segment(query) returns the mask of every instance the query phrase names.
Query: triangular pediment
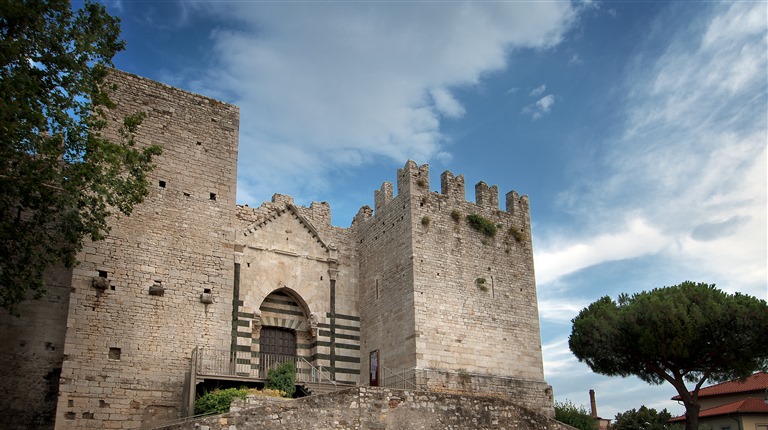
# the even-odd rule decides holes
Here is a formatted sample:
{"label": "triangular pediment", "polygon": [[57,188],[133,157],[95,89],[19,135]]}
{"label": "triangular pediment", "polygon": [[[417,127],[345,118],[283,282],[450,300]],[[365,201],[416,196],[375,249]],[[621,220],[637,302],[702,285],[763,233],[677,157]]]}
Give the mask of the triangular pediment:
{"label": "triangular pediment", "polygon": [[267,217],[252,224],[242,231],[242,243],[247,247],[278,252],[293,255],[320,258],[327,258],[328,254],[331,249],[320,236],[318,232],[309,220],[304,217],[294,205],[290,204],[273,212]]}

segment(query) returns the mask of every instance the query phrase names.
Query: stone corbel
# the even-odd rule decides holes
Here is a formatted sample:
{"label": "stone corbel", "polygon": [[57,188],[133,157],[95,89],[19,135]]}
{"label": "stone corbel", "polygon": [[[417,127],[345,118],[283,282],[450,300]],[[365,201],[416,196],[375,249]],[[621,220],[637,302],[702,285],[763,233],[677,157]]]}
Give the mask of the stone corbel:
{"label": "stone corbel", "polygon": [[328,260],[331,262],[337,262],[338,260],[338,253],[339,255],[338,249],[335,243],[331,243],[328,245],[329,255]]}
{"label": "stone corbel", "polygon": [[98,290],[102,291],[106,290],[109,286],[109,282],[107,278],[103,277],[96,277],[92,279],[92,286]]}

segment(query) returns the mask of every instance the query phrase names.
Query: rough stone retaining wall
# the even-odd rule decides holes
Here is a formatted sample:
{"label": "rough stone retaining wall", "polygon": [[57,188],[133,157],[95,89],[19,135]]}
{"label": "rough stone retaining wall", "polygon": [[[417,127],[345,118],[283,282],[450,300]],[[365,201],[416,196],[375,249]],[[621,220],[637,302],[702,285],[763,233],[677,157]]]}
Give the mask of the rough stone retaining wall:
{"label": "rough stone retaining wall", "polygon": [[282,430],[306,429],[319,430],[392,430],[433,429],[457,430],[461,429],[536,430],[574,430],[571,427],[514,404],[507,398],[424,392],[371,387],[357,387],[330,394],[315,396],[284,402],[249,397],[250,404],[235,403],[229,413],[200,419],[163,428],[167,430],[244,430],[259,429]]}

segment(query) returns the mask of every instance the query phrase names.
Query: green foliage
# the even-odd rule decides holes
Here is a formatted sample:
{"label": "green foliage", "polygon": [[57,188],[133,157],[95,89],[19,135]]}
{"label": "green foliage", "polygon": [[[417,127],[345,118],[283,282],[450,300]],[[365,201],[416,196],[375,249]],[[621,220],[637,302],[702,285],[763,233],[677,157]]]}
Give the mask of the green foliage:
{"label": "green foliage", "polygon": [[[594,372],[612,376],[637,376],[648,383],[660,384],[666,381],[673,385],[681,397],[688,416],[687,428],[696,428],[700,404],[689,392],[697,393],[705,381],[718,382],[745,377],[768,366],[768,308],[765,301],[741,293],[728,294],[708,284],[687,281],[678,285],[640,292],[631,296],[622,293],[616,302],[606,296],[584,308],[574,320],[568,346],[579,360],[585,362]],[[685,382],[696,383],[692,389],[687,388]]]}
{"label": "green foliage", "polygon": [[466,369],[462,368],[458,370],[458,378],[459,382],[461,385],[465,385],[470,382],[471,382],[471,376],[467,371]]}
{"label": "green foliage", "polygon": [[[127,117],[121,126],[112,123],[104,111],[115,106],[107,94],[112,88],[104,84],[113,56],[125,47],[119,36],[119,19],[110,16],[102,5],[86,1],[81,10],[73,11],[68,0],[40,0],[36,1],[4,1],[0,7],[0,133],[0,256],[0,307],[15,315],[18,303],[29,297],[40,298],[44,292],[42,273],[49,266],[60,264],[70,267],[76,263],[75,255],[82,247],[82,239],[101,240],[109,231],[107,220],[111,214],[127,214],[147,195],[146,173],[152,169],[152,157],[160,153],[160,147],[134,148],[133,134],[143,118],[143,113]],[[108,140],[100,134],[107,127],[119,131],[117,141]]]}
{"label": "green foliage", "polygon": [[574,427],[581,430],[598,430],[598,423],[582,405],[578,407],[569,401],[567,400],[564,402],[555,402],[555,418],[556,420]]}
{"label": "green foliage", "polygon": [[519,243],[524,241],[525,239],[525,234],[521,231],[513,227],[509,227],[508,234],[512,236],[515,240],[515,241]]}
{"label": "green foliage", "polygon": [[418,178],[416,181],[416,183],[420,188],[424,188],[427,187],[428,183],[426,179],[422,178]]}
{"label": "green foliage", "polygon": [[466,217],[471,227],[489,237],[494,237],[497,231],[497,226],[492,221],[481,216],[476,214],[471,214]]}
{"label": "green foliage", "polygon": [[453,211],[452,209],[451,215],[450,213],[452,219],[456,222],[458,222],[461,218],[461,212],[458,210],[454,209]]}
{"label": "green foliage", "polygon": [[615,422],[611,425],[612,430],[634,430],[638,429],[649,430],[675,430],[680,429],[679,425],[667,423],[672,417],[670,413],[665,409],[659,412],[652,408],[641,406],[639,410],[632,409],[623,413],[618,413],[615,418]]}
{"label": "green foliage", "polygon": [[430,224],[431,220],[429,216],[424,216],[423,218],[422,216],[421,223],[422,225],[427,226]]}
{"label": "green foliage", "polygon": [[230,388],[226,389],[216,389],[207,392],[195,400],[194,409],[194,415],[207,414],[219,414],[228,412],[232,402],[236,398],[245,399],[249,391],[247,388]]}
{"label": "green foliage", "polygon": [[282,391],[282,392],[286,393],[286,397],[292,397],[295,392],[296,375],[296,371],[294,363],[287,361],[275,369],[270,369],[267,376],[267,381],[264,388]]}
{"label": "green foliage", "polygon": [[486,278],[478,277],[475,281],[477,288],[484,292],[488,290]]}

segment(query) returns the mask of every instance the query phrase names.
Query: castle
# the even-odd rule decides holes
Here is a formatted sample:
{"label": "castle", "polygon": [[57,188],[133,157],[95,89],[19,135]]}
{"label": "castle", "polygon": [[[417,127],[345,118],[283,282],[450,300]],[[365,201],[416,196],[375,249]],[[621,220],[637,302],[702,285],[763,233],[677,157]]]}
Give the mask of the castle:
{"label": "castle", "polygon": [[164,150],[150,176],[150,194],[131,216],[115,219],[107,240],[86,244],[74,269],[48,273],[49,295],[43,301],[24,304],[21,320],[2,314],[0,365],[17,370],[0,382],[0,398],[5,398],[1,418],[15,428],[72,428],[135,428],[188,415],[196,386],[210,380],[260,380],[271,363],[290,356],[298,367],[335,384],[378,385],[408,384],[406,388],[453,392],[471,391],[505,395],[529,409],[553,416],[553,393],[544,380],[532,251],[528,198],[507,192],[504,211],[499,208],[498,188],[481,182],[475,186],[476,202],[466,202],[464,178],[446,171],[441,176],[441,192],[431,191],[429,166],[408,161],[397,173],[396,184],[385,182],[374,194],[374,208],[362,206],[349,228],[333,227],[328,203],[297,206],[291,197],[279,194],[257,208],[235,205],[239,110],[231,105],[116,70],[109,78],[116,84],[114,119],[140,110],[148,113],[136,136],[139,144],[160,144]]}

